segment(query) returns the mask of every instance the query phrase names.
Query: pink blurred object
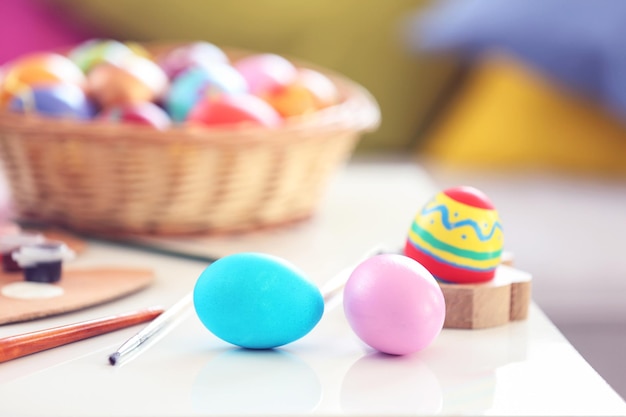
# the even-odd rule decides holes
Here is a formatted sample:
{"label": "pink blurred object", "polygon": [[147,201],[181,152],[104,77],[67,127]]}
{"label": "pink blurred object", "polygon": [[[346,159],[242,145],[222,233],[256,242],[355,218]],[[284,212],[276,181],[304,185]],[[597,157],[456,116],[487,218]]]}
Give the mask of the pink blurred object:
{"label": "pink blurred object", "polygon": [[285,58],[276,54],[266,53],[247,56],[234,63],[235,68],[239,71],[246,80],[248,84],[250,92],[256,95],[263,96],[274,93],[279,90],[291,84],[296,80],[297,74],[297,70],[295,66]]}
{"label": "pink blurred object", "polygon": [[[51,5],[41,1],[33,0],[0,0],[0,38],[2,42],[0,49],[0,65],[28,53],[51,50],[80,42],[95,36],[95,34],[81,28],[79,22],[73,22],[59,10],[52,10]],[[10,193],[5,179],[0,171],[0,235],[19,232],[19,227],[11,221],[12,213]]]}
{"label": "pink blurred object", "polygon": [[158,63],[167,75],[169,79],[173,79],[186,70],[192,67],[211,67],[213,63],[226,64],[230,64],[229,59],[225,53],[218,47],[210,43],[203,41],[199,41],[178,47],[158,58]]}
{"label": "pink blurred object", "polygon": [[112,122],[137,124],[154,128],[160,130],[165,130],[171,126],[171,120],[168,114],[162,108],[151,102],[143,102],[141,103],[133,103],[121,106],[113,107],[105,110],[98,115],[98,119]]}
{"label": "pink blurred object", "polygon": [[350,277],[344,289],[344,310],[348,321],[353,330],[362,341],[380,352],[396,355],[403,355],[420,351],[432,343],[442,330],[445,317],[445,303],[442,291],[434,278],[421,264],[406,256],[395,254],[385,254],[372,257],[359,264]]}
{"label": "pink blurred object", "polygon": [[0,0],[0,39],[2,39],[2,46],[0,50],[0,65],[21,55],[31,52],[49,50],[78,43],[96,35],[81,28],[79,22],[73,22],[59,10],[53,10],[51,5],[45,2],[34,0]]}
{"label": "pink blurred object", "polygon": [[[8,184],[4,175],[2,166],[0,164],[0,235],[2,235],[15,231],[15,225],[11,222],[12,212],[12,208],[10,192]],[[17,230],[19,233],[19,228]]]}
{"label": "pink blurred object", "polygon": [[19,225],[13,222],[9,221],[5,221],[5,222],[0,223],[0,236],[15,235],[19,234],[21,231],[21,229]]}

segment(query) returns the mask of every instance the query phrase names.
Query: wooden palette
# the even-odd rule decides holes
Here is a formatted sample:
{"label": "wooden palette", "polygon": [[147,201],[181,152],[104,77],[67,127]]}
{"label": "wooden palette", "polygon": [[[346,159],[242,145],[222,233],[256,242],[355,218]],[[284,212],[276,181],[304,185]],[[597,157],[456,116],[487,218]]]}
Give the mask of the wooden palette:
{"label": "wooden palette", "polygon": [[[64,268],[61,280],[55,284],[63,289],[63,295],[48,298],[26,299],[7,297],[0,292],[0,324],[4,324],[25,321],[69,312],[111,301],[136,292],[148,286],[154,279],[154,272],[148,269],[108,268]],[[2,273],[0,275],[0,289],[11,283],[24,282],[23,273]]]}
{"label": "wooden palette", "polygon": [[532,277],[529,273],[519,270],[507,265],[501,265],[497,269],[494,279],[488,282],[477,284],[462,284],[440,283],[446,304],[446,317],[444,323],[444,328],[478,329],[502,325],[512,321],[523,320],[527,318],[531,297],[531,281]]}

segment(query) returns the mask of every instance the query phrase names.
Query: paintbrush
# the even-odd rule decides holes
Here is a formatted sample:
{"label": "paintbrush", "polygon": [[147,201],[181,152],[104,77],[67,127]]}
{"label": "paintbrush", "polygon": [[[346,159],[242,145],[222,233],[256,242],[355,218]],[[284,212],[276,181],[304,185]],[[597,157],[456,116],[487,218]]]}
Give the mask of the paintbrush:
{"label": "paintbrush", "polygon": [[148,308],[140,310],[71,324],[8,337],[0,339],[0,363],[78,341],[107,333],[138,324],[153,320],[164,311],[160,308]]}
{"label": "paintbrush", "polygon": [[116,365],[128,357],[139,352],[139,349],[147,346],[149,342],[156,340],[156,336],[162,336],[169,330],[170,330],[190,312],[193,304],[193,292],[190,292],[181,299],[152,321],[144,328],[121,345],[120,348],[109,356],[109,364]]}

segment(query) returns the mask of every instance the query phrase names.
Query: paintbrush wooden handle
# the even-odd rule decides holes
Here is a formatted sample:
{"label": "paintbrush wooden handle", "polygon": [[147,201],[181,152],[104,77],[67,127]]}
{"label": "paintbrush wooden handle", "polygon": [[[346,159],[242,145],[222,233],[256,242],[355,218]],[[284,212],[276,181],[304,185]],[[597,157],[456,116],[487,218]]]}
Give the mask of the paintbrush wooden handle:
{"label": "paintbrush wooden handle", "polygon": [[0,363],[31,354],[110,332],[134,325],[153,320],[164,311],[159,308],[149,308],[140,310],[63,326],[7,337],[0,340]]}

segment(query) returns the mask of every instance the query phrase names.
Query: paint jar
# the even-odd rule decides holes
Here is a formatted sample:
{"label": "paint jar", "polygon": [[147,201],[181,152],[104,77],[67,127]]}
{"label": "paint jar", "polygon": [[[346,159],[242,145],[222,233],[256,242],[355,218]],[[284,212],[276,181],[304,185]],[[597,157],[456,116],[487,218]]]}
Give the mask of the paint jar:
{"label": "paint jar", "polygon": [[0,237],[0,251],[2,255],[2,267],[5,272],[17,272],[23,270],[13,258],[12,254],[22,246],[27,245],[34,245],[45,242],[44,236],[38,233],[13,233],[1,236]]}
{"label": "paint jar", "polygon": [[60,280],[62,273],[62,262],[74,259],[74,252],[62,242],[47,240],[41,243],[21,246],[18,250],[13,253],[13,258],[24,271],[24,277],[26,281],[52,283]]}

